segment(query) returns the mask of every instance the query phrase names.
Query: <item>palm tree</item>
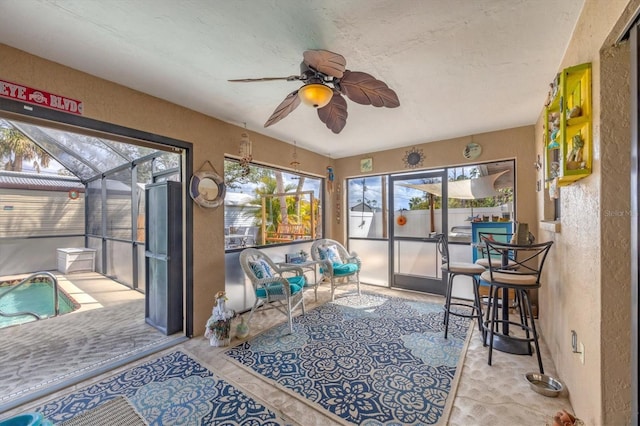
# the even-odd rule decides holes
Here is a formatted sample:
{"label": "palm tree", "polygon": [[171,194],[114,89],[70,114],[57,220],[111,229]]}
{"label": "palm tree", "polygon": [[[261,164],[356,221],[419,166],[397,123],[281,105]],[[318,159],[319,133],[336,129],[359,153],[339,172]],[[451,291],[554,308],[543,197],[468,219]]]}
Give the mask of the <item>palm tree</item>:
{"label": "palm tree", "polygon": [[36,145],[23,134],[16,129],[6,128],[0,129],[0,159],[8,159],[4,166],[5,170],[21,172],[23,168],[24,161],[33,161],[33,166],[39,174],[41,167],[48,167],[51,158],[46,152]]}
{"label": "palm tree", "polygon": [[[262,176],[259,180],[259,186],[255,188],[255,198],[248,202],[248,204],[262,207],[262,199],[265,198],[265,208],[267,212],[267,222],[274,226],[278,223],[288,223],[289,212],[286,200],[287,197],[271,197],[267,196],[279,193],[291,192],[296,186],[291,184],[284,186],[282,178],[278,179],[277,175],[282,173],[276,170],[274,175],[268,175]],[[261,224],[261,210],[255,212],[257,213],[256,224]]]}

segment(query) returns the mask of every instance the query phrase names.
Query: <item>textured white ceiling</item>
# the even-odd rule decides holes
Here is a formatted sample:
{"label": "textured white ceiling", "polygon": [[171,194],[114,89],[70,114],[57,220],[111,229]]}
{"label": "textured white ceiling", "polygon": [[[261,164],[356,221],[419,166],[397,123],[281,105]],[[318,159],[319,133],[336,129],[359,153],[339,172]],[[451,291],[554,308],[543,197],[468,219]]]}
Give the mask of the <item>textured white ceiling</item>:
{"label": "textured white ceiling", "polygon": [[[534,124],[543,106],[550,81],[554,78],[585,0],[185,0],[0,0],[0,42],[241,126],[305,148],[336,158],[514,127]],[[313,109],[301,105],[286,118],[267,129],[262,126],[278,104],[302,83],[281,81],[253,83],[229,83],[228,79],[298,75],[303,50],[324,48],[344,55],[348,69],[366,72],[387,83],[398,95],[401,105],[394,109],[359,105],[347,100],[349,116],[344,130],[337,136],[324,126]]]}

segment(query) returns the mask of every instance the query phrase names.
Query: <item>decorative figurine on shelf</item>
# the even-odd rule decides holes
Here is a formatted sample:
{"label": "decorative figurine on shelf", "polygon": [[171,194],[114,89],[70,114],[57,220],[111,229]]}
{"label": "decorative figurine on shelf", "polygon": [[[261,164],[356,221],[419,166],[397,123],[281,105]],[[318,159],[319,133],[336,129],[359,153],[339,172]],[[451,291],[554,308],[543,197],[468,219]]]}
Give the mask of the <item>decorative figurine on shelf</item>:
{"label": "decorative figurine on shelf", "polygon": [[580,106],[581,105],[577,105],[572,108],[567,110],[567,119],[579,117],[582,115],[582,110]]}
{"label": "decorative figurine on shelf", "polygon": [[235,315],[234,310],[226,310],[226,301],[227,299],[224,291],[219,291],[216,295],[216,304],[212,311],[212,315],[207,322],[206,326],[205,337],[210,339],[210,345],[216,347],[229,345],[230,341],[230,332],[231,320]]}
{"label": "decorative figurine on shelf", "polygon": [[334,174],[333,169],[330,165],[326,167],[327,173],[327,189],[330,194],[333,192],[333,188]]}
{"label": "decorative figurine on shelf", "polygon": [[584,141],[579,133],[574,135],[572,139],[572,148],[567,157],[567,162],[574,162],[579,163],[582,161],[583,153]]}

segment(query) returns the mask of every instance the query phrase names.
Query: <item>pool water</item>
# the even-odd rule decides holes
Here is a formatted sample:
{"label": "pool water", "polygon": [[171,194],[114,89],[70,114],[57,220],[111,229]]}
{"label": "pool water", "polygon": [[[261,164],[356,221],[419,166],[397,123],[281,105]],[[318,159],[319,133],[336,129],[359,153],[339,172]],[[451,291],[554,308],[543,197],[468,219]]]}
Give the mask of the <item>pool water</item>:
{"label": "pool water", "polygon": [[[54,316],[54,302],[52,284],[49,282],[33,282],[22,286],[4,297],[0,297],[0,310],[5,313],[11,313],[27,311],[36,313],[43,318]],[[78,308],[79,304],[63,291],[59,288],[59,302],[60,314],[68,313]],[[6,317],[0,316],[0,328],[37,320],[32,315],[22,315],[14,317]],[[5,292],[12,288],[11,286],[3,285],[0,288],[0,296]]]}

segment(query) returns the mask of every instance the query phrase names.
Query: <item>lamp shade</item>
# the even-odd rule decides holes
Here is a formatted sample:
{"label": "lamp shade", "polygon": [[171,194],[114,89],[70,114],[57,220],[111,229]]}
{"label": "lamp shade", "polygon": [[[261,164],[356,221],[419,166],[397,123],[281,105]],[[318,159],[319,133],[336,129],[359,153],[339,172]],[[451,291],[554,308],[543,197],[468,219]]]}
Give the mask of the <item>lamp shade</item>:
{"label": "lamp shade", "polygon": [[316,108],[321,108],[327,105],[331,101],[333,94],[333,90],[329,87],[323,84],[317,83],[308,83],[298,90],[298,95],[302,102],[307,105]]}

